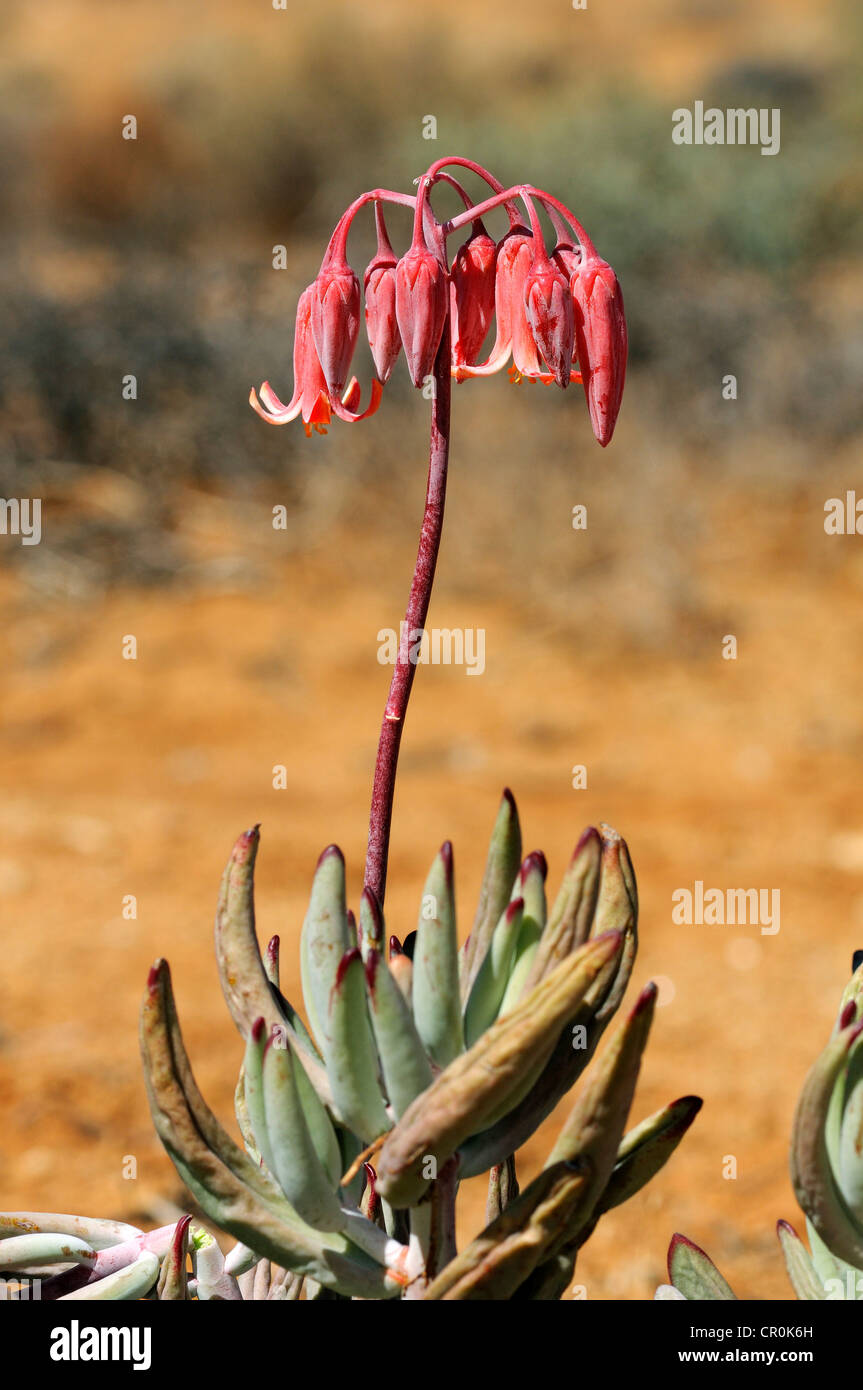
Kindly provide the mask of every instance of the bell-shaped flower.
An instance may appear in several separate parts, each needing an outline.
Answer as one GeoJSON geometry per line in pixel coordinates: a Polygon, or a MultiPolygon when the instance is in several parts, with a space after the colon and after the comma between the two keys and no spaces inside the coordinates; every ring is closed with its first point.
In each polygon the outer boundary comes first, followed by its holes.
{"type": "Polygon", "coordinates": [[[311,305],[311,326],[314,343],[329,393],[335,398],[344,390],[358,337],[360,321],[360,286],[356,275],[341,254],[334,254],[331,259],[325,261],[314,284],[311,305]]]}
{"type": "Polygon", "coordinates": [[[432,373],[448,310],[449,298],[448,277],[439,259],[425,242],[421,229],[417,224],[412,245],[398,263],[396,270],[396,316],[412,382],[418,388],[432,373]]]}
{"type": "Polygon", "coordinates": [[[513,367],[510,374],[517,380],[524,376],[534,381],[543,378],[542,366],[525,307],[525,288],[534,257],[534,238],[525,227],[515,224],[498,245],[495,270],[495,296],[496,336],[494,345],[486,362],[473,366],[457,366],[453,373],[457,380],[490,375],[500,370],[512,355],[513,367]]]}
{"type": "Polygon", "coordinates": [[[628,345],[627,332],[622,295],[616,275],[611,266],[594,253],[583,258],[570,283],[575,312],[576,349],[594,434],[600,444],[605,447],[611,440],[620,406],[624,386],[628,345]]]}
{"type": "Polygon", "coordinates": [[[294,392],[289,404],[283,403],[266,381],[260,389],[260,402],[253,387],[250,393],[250,405],[268,423],[282,425],[301,416],[308,436],[314,430],[325,434],[333,413],[352,424],[374,413],[380,404],[382,389],[380,382],[373,380],[370,404],[364,412],[358,413],[360,393],[359,383],[353,377],[342,396],[330,395],[315,345],[311,325],[312,307],[315,289],[313,284],[301,294],[297,309],[293,356],[294,374],[294,392]]]}
{"type": "Polygon", "coordinates": [[[568,278],[549,257],[542,243],[537,243],[535,257],[525,282],[525,307],[535,343],[554,379],[561,388],[566,388],[570,382],[574,342],[574,313],[568,278]]]}
{"type": "Polygon", "coordinates": [[[401,339],[396,314],[396,273],[397,259],[389,240],[380,204],[376,202],[375,209],[378,241],[376,253],[366,269],[364,277],[365,316],[368,341],[379,380],[384,384],[391,374],[401,348],[401,339]]]}
{"type": "Polygon", "coordinates": [[[492,321],[495,307],[495,266],[497,254],[497,245],[487,232],[481,220],[476,219],[470,238],[458,248],[450,272],[450,297],[452,362],[454,368],[475,363],[492,321]]]}

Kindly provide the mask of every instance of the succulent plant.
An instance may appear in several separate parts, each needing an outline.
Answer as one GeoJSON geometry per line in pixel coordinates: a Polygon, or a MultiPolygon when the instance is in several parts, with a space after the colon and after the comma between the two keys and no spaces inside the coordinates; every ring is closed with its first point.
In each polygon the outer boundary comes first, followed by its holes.
{"type": "MultiPolygon", "coordinates": [[[[809,1248],[788,1221],[778,1221],[777,1232],[788,1275],[798,1300],[863,1299],[863,1041],[863,951],[854,954],[851,977],[843,994],[831,1038],[806,1077],[795,1113],[790,1154],[791,1179],[805,1219],[809,1248]]],[[[678,1234],[673,1237],[668,1254],[669,1284],[661,1286],[655,1297],[705,1300],[732,1299],[736,1296],[707,1254],[691,1240],[678,1234]]]]}
{"type": "Polygon", "coordinates": [[[276,937],[261,954],[254,927],[253,878],[258,829],[239,837],[223,877],[216,918],[216,952],[224,994],[245,1046],[235,1104],[244,1149],[230,1138],[197,1089],[182,1038],[165,961],[150,973],[140,1020],[146,1084],[157,1132],[202,1213],[239,1242],[224,1259],[214,1237],[188,1218],[149,1234],[119,1223],[24,1213],[0,1216],[0,1270],[28,1281],[40,1276],[40,1298],[53,1298],[309,1298],[559,1298],[571,1280],[577,1255],[602,1215],[641,1189],[666,1162],[701,1106],[697,1097],[683,1097],[623,1134],[656,1002],[649,984],[590,1067],[543,1170],[519,1192],[514,1154],[585,1071],[622,1000],[637,950],[637,893],[626,843],[609,827],[584,832],[550,911],[546,910],[544,856],[522,853],[516,802],[506,793],[496,819],[473,930],[461,950],[457,948],[452,850],[443,846],[425,884],[415,937],[386,951],[383,916],[365,890],[356,923],[345,905],[344,859],[332,846],[320,858],[299,945],[307,1027],[280,990],[276,937]],[[453,1220],[459,1181],[488,1171],[487,1227],[457,1254],[453,1220]]]}
{"type": "Polygon", "coordinates": [[[280,992],[278,937],[262,953],[255,932],[253,883],[258,827],[239,836],[222,880],[216,919],[216,951],[225,999],[245,1045],[234,1107],[244,1147],[229,1136],[198,1091],[183,1041],[165,960],[151,970],[140,1019],[144,1071],[155,1128],[200,1211],[237,1242],[228,1255],[190,1216],[147,1236],[135,1228],[74,1217],[12,1213],[0,1219],[0,1269],[37,1283],[41,1298],[282,1299],[554,1299],[567,1289],[578,1253],[603,1214],[640,1190],[667,1161],[701,1106],[688,1095],[624,1133],[657,996],[649,984],[594,1063],[542,1171],[520,1192],[514,1156],[586,1070],[627,989],[636,953],[638,902],[626,843],[610,828],[588,829],[578,842],[550,912],[546,908],[546,860],[538,851],[523,857],[517,805],[506,791],[495,823],[472,931],[458,949],[452,846],[442,846],[425,882],[416,930],[388,945],[383,904],[398,754],[440,546],[449,456],[451,381],[482,377],[513,361],[513,379],[584,385],[592,428],[601,446],[610,443],[623,392],[628,342],[620,286],[579,222],[558,199],[526,183],[507,188],[472,160],[436,160],[410,196],[376,188],[354,201],[337,223],[315,282],[299,297],[294,348],[295,390],[285,407],[266,382],[250,403],[271,424],[302,417],[307,433],[324,431],[334,415],[353,424],[374,412],[402,346],[412,380],[432,400],[428,484],[417,559],[378,746],[363,889],[356,918],[347,908],[344,859],[334,845],[320,856],[299,942],[305,1020],[280,992]],[[365,412],[350,367],[360,330],[361,286],[346,257],[348,231],[357,212],[373,205],[379,246],[364,276],[366,328],[377,374],[365,412]],[[487,1226],[464,1250],[455,1250],[455,1208],[460,1181],[488,1172],[487,1226]],[[411,247],[397,260],[383,221],[384,202],[409,207],[414,215],[411,247]],[[466,211],[442,223],[431,209],[430,194],[442,182],[457,190],[466,211]],[[510,231],[495,246],[480,219],[495,206],[506,210],[510,231]],[[481,178],[492,194],[474,203],[447,165],[481,178]],[[449,266],[447,239],[468,224],[472,231],[449,266]],[[498,322],[490,358],[476,362],[493,315],[498,322]],[[546,248],[538,205],[556,230],[554,248],[546,248]]]}
{"type": "Polygon", "coordinates": [[[254,928],[253,879],[258,829],[240,836],[225,872],[217,914],[216,950],[225,998],[246,1046],[235,1104],[245,1153],[224,1132],[196,1089],[175,1014],[168,966],[160,961],[151,973],[142,1013],[142,1051],[151,1107],[159,1136],[205,1215],[258,1256],[341,1297],[491,1298],[559,1296],[571,1279],[577,1252],[603,1212],[641,1188],[671,1154],[700,1106],[694,1097],[669,1106],[624,1138],[624,1130],[654,1009],[655,988],[647,986],[587,1080],[542,1172],[519,1194],[512,1156],[583,1073],[623,996],[636,953],[636,885],[625,843],[607,827],[582,835],[551,911],[546,913],[544,856],[534,853],[523,859],[516,803],[507,792],[495,823],[478,910],[465,947],[457,947],[452,849],[444,844],[426,880],[415,936],[406,950],[393,940],[387,959],[383,916],[366,888],[356,923],[346,906],[344,861],[332,845],[319,859],[300,942],[303,1000],[309,1029],[279,989],[277,939],[261,955],[254,928]],[[455,1203],[459,1181],[490,1171],[489,1225],[465,1250],[455,1253],[455,1203]]]}

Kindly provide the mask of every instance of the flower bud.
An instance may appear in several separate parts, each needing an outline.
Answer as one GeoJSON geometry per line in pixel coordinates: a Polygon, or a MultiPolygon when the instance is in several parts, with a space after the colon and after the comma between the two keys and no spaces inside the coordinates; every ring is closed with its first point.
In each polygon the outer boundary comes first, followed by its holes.
{"type": "Polygon", "coordinates": [[[525,285],[525,307],[535,343],[558,385],[563,389],[569,385],[574,343],[574,319],[572,299],[567,279],[545,253],[537,258],[527,277],[525,285]]]}
{"type": "Polygon", "coordinates": [[[621,290],[612,266],[595,255],[585,257],[571,279],[570,286],[575,309],[575,334],[576,350],[595,438],[605,447],[611,440],[620,406],[624,385],[627,356],[627,331],[621,290]]]}
{"type": "Polygon", "coordinates": [[[493,317],[495,304],[495,267],[497,251],[496,244],[486,231],[482,221],[478,219],[471,236],[456,252],[451,271],[450,293],[453,365],[475,365],[493,317]]]}
{"type": "Polygon", "coordinates": [[[397,261],[388,237],[380,206],[377,202],[375,208],[378,239],[377,251],[364,274],[365,315],[368,340],[379,380],[384,384],[390,376],[401,347],[401,340],[396,317],[396,269],[397,261]]]}
{"type": "Polygon", "coordinates": [[[446,273],[435,255],[426,245],[414,243],[396,266],[396,316],[412,382],[417,388],[432,373],[448,310],[449,294],[446,273]]]}
{"type": "Polygon", "coordinates": [[[311,311],[311,326],[315,346],[329,391],[332,396],[339,396],[344,389],[358,336],[360,317],[360,289],[357,277],[348,264],[343,260],[336,260],[322,268],[314,284],[311,311]]]}
{"type": "Polygon", "coordinates": [[[396,317],[395,261],[390,265],[382,265],[376,261],[368,266],[364,279],[366,328],[370,347],[379,380],[384,384],[391,374],[401,348],[401,340],[396,317]]]}

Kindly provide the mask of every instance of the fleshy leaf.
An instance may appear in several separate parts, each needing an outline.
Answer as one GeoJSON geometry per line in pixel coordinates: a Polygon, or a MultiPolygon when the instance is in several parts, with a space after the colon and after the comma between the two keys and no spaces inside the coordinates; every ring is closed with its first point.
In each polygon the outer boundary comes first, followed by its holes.
{"type": "Polygon", "coordinates": [[[736,1296],[719,1271],[704,1251],[685,1236],[674,1234],[668,1251],[668,1266],[669,1280],[688,1300],[703,1301],[721,1301],[736,1300],[736,1296]]]}
{"type": "MultiPolygon", "coordinates": [[[[409,1007],[382,956],[372,948],[366,958],[365,968],[372,1024],[388,1098],[398,1120],[414,1099],[432,1083],[432,1070],[409,1007]]],[[[458,1003],[457,988],[454,997],[458,1003]]]]}
{"type": "Polygon", "coordinates": [[[194,1082],[178,1025],[166,962],[159,962],[151,972],[141,1014],[141,1042],[145,1077],[154,1123],[165,1148],[201,1208],[220,1227],[260,1255],[347,1294],[373,1298],[392,1296],[399,1287],[384,1270],[339,1233],[318,1233],[301,1221],[269,1176],[235,1145],[209,1110],[194,1082]]]}
{"type": "Polygon", "coordinates": [[[799,1098],[794,1120],[791,1153],[791,1173],[793,1186],[801,1207],[831,1252],[856,1268],[863,1268],[863,1229],[848,1206],[834,1178],[827,1141],[827,1121],[835,1085],[847,1064],[848,1056],[863,1031],[863,1023],[853,1023],[832,1038],[808,1074],[799,1098]]]}
{"type": "Polygon", "coordinates": [[[620,934],[612,933],[596,941],[588,942],[531,991],[517,1008],[494,1024],[469,1051],[456,1059],[410,1107],[382,1145],[376,1164],[380,1193],[395,1206],[413,1206],[427,1188],[430,1158],[439,1170],[468,1137],[519,1103],[534,1082],[537,1068],[543,1067],[555,1045],[564,1022],[571,1017],[603,966],[620,951],[620,934]]]}
{"type": "Polygon", "coordinates": [[[189,1248],[189,1230],[192,1219],[190,1215],[185,1215],[177,1221],[169,1253],[163,1259],[157,1285],[157,1296],[160,1301],[185,1301],[189,1299],[188,1286],[187,1259],[189,1248]]]}
{"type": "Polygon", "coordinates": [[[540,979],[589,937],[597,902],[602,854],[602,843],[598,833],[592,826],[583,833],[572,856],[539,946],[531,974],[531,984],[540,979]]]}
{"type": "Polygon", "coordinates": [[[824,1285],[819,1277],[809,1253],[794,1228],[787,1221],[778,1221],[777,1232],[790,1281],[798,1299],[808,1301],[823,1300],[827,1297],[824,1285]]]}
{"type": "Polygon", "coordinates": [[[565,1230],[584,1221],[582,1206],[591,1184],[590,1164],[580,1160],[574,1163],[563,1162],[545,1170],[462,1252],[451,1261],[429,1287],[425,1295],[426,1300],[509,1300],[565,1230]]]}
{"type": "Polygon", "coordinates": [[[342,1224],[340,1203],[334,1186],[316,1151],[306,1120],[296,1075],[302,1069],[295,1063],[291,1047],[278,1045],[279,1040],[271,1038],[267,1042],[263,1055],[262,1090],[270,1157],[265,1161],[294,1209],[304,1221],[317,1230],[339,1230],[342,1224]]]}
{"type": "MultiPolygon", "coordinates": [[[[475,979],[465,1011],[464,1032],[466,1045],[470,1047],[497,1018],[507,987],[523,922],[524,902],[522,898],[517,898],[508,904],[494,931],[489,948],[475,979]]],[[[542,929],[534,924],[538,940],[542,929]]]]}
{"type": "Polygon", "coordinates": [[[339,964],[331,992],[328,1023],[327,1069],[335,1104],[345,1124],[366,1144],[391,1127],[379,1086],[377,1061],[368,1014],[363,964],[359,949],[347,951],[339,964]]]}
{"type": "Polygon", "coordinates": [[[302,928],[300,948],[302,986],[306,1011],[312,1032],[323,1055],[327,1059],[328,1045],[327,1033],[331,994],[342,957],[350,948],[345,897],[345,869],[343,856],[337,846],[331,845],[321,854],[315,873],[308,910],[302,928]]]}
{"type": "Polygon", "coordinates": [[[464,1050],[460,1002],[458,950],[453,882],[452,846],[447,841],[437,856],[426,881],[419,915],[413,960],[412,1008],[417,1031],[431,1059],[440,1067],[444,1067],[464,1050]]]}
{"type": "MultiPolygon", "coordinates": [[[[503,1160],[508,1154],[518,1150],[569,1091],[591,1060],[608,1020],[599,1021],[597,1011],[619,974],[621,953],[617,951],[602,968],[561,1031],[546,1065],[523,1099],[500,1119],[470,1138],[460,1148],[460,1175],[464,1178],[476,1176],[503,1160]]],[[[500,1014],[498,1022],[511,1015],[512,1010],[500,1014]]]]}
{"type": "Polygon", "coordinates": [[[613,1170],[597,1205],[597,1213],[601,1214],[624,1202],[643,1188],[667,1162],[701,1109],[702,1101],[699,1097],[687,1096],[678,1100],[647,1118],[625,1135],[619,1149],[613,1170]]]}
{"type": "Polygon", "coordinates": [[[493,830],[476,914],[471,932],[462,950],[460,965],[461,992],[462,1000],[466,1002],[489,945],[492,933],[510,898],[512,887],[520,866],[522,853],[520,826],[516,804],[511,792],[506,788],[493,830]]]}

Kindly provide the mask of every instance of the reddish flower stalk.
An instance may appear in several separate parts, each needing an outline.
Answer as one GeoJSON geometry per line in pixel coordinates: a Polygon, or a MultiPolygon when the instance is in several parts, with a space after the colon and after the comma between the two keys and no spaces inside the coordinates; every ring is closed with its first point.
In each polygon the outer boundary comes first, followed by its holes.
{"type": "Polygon", "coordinates": [[[451,403],[450,350],[450,328],[446,321],[434,365],[435,394],[432,411],[426,500],[414,573],[394,670],[381,728],[373,785],[364,886],[373,892],[379,904],[383,905],[385,890],[396,772],[403,727],[417,664],[409,658],[412,635],[425,627],[443,527],[449,450],[451,403]]]}
{"type": "Polygon", "coordinates": [[[295,391],[285,406],[267,383],[249,401],[270,424],[282,424],[301,415],[307,431],[325,432],[332,415],[353,424],[374,413],[402,347],[415,386],[434,382],[427,496],[414,575],[381,731],[373,786],[365,887],[383,905],[398,753],[415,670],[411,649],[424,630],[442,533],[449,447],[451,378],[461,381],[496,373],[512,358],[511,379],[561,385],[583,381],[593,432],[603,447],[611,440],[623,390],[628,345],[622,298],[613,269],[599,256],[580,222],[560,200],[528,183],[506,188],[482,166],[461,156],[436,160],[420,181],[416,197],[378,188],[357,197],[337,222],[315,281],[299,299],[294,355],[295,391]],[[378,231],[378,250],[364,277],[366,330],[376,367],[368,407],[360,411],[360,383],[348,375],[361,321],[359,281],[347,261],[347,239],[355,215],[373,203],[378,231]],[[414,213],[412,245],[397,261],[383,224],[382,203],[411,207],[414,213]],[[457,189],[466,209],[448,221],[440,223],[430,206],[430,190],[442,181],[457,189]],[[476,204],[445,166],[458,166],[482,178],[493,193],[476,204]],[[496,247],[479,219],[497,206],[505,209],[511,227],[496,247]],[[487,362],[476,364],[494,304],[497,323],[495,343],[487,362]],[[550,253],[545,244],[535,204],[544,207],[558,238],[550,253]],[[470,223],[473,232],[450,263],[447,238],[470,223]],[[520,203],[527,210],[529,226],[519,216],[520,203]]]}

